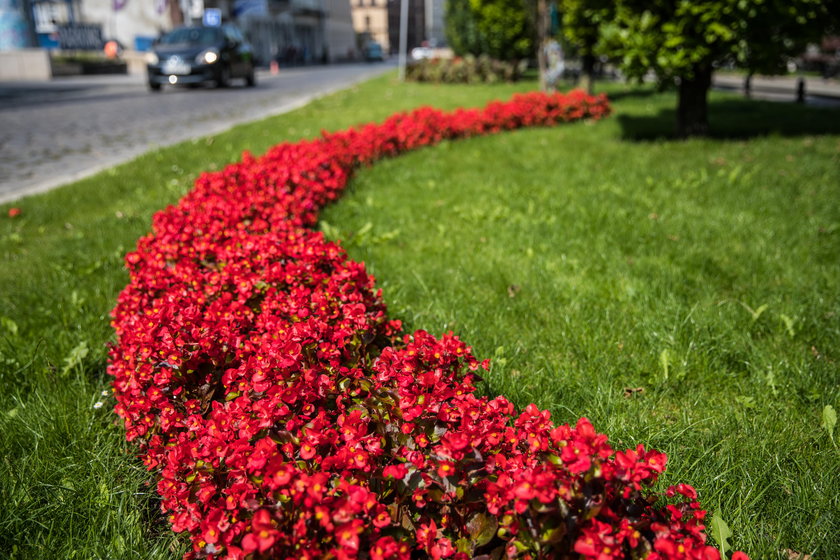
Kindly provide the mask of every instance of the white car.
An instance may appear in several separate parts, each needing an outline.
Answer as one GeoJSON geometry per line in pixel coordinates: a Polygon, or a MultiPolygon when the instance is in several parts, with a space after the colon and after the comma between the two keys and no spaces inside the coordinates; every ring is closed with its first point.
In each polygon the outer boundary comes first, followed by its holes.
{"type": "Polygon", "coordinates": [[[429,47],[417,47],[412,49],[410,55],[413,60],[418,60],[429,59],[433,57],[433,49],[429,47]]]}

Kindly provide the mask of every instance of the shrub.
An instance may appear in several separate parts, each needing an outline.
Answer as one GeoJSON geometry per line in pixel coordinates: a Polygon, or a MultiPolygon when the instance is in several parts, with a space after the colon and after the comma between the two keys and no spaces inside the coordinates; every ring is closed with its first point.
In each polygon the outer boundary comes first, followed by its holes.
{"type": "Polygon", "coordinates": [[[614,452],[586,419],[557,427],[533,404],[517,415],[510,401],[475,397],[475,382],[483,366],[451,332],[438,339],[422,331],[402,335],[398,321],[388,321],[381,296],[362,264],[349,261],[341,248],[311,229],[321,207],[338,197],[356,166],[447,139],[602,116],[610,112],[605,99],[576,94],[528,94],[478,110],[437,111],[426,108],[312,141],[278,145],[259,159],[246,154],[241,162],[199,177],[193,190],[180,203],[154,215],[153,230],[126,259],[131,279],[112,314],[118,342],[110,349],[109,373],[115,377],[116,412],[124,418],[128,439],[138,443],[145,465],[159,474],[157,488],[174,532],[188,532],[193,547],[186,557],[233,558],[500,558],[718,558],[717,550],[704,544],[703,513],[692,488],[678,484],[659,496],[649,488],[665,468],[666,456],[644,448],[614,452]]]}
{"type": "Polygon", "coordinates": [[[478,56],[466,55],[468,56],[449,59],[427,59],[416,62],[408,66],[406,75],[409,80],[420,82],[447,83],[487,83],[514,82],[518,80],[525,68],[526,62],[511,62],[495,60],[485,55],[478,56]]]}

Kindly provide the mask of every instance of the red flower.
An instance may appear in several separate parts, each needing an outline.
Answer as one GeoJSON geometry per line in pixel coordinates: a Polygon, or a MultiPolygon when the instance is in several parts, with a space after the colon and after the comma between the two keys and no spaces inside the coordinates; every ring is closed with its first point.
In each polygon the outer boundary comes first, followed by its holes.
{"type": "Polygon", "coordinates": [[[14,218],[21,214],[21,209],[17,207],[13,207],[8,210],[8,217],[10,218],[14,218]]]}
{"type": "Polygon", "coordinates": [[[401,463],[397,464],[388,466],[383,469],[382,474],[385,478],[391,477],[395,479],[400,480],[404,479],[408,472],[408,471],[404,464],[401,463]]]}
{"type": "Polygon", "coordinates": [[[469,558],[453,546],[488,538],[488,549],[505,549],[512,558],[571,557],[575,552],[604,560],[619,555],[699,558],[710,555],[694,490],[683,484],[665,492],[685,499],[658,506],[650,486],[665,468],[666,456],[643,448],[616,453],[585,417],[572,426],[553,426],[549,413],[531,404],[519,415],[508,399],[476,397],[477,371],[487,369],[452,332],[437,338],[423,331],[403,335],[398,321],[389,321],[381,296],[362,264],[350,261],[341,248],[313,229],[320,209],[340,195],[356,167],[444,140],[608,115],[606,98],[578,94],[525,94],[478,109],[443,112],[427,108],[393,116],[382,123],[324,135],[316,140],[276,146],[259,158],[244,153],[242,161],[198,178],[194,189],[177,204],[153,216],[153,229],[125,259],[131,278],[112,313],[117,342],[110,350],[109,371],[128,440],[139,442],[145,466],[158,473],[161,504],[175,532],[188,531],[193,547],[187,557],[242,558],[249,556],[355,559],[363,552],[373,558],[469,558]]]}
{"type": "Polygon", "coordinates": [[[363,531],[362,522],[358,519],[337,529],[336,534],[336,538],[340,546],[347,550],[357,553],[359,550],[359,534],[363,531]]]}
{"type": "Polygon", "coordinates": [[[454,474],[455,470],[455,466],[454,463],[447,461],[443,461],[438,464],[437,473],[441,478],[445,478],[454,474]]]}
{"type": "Polygon", "coordinates": [[[371,560],[385,560],[400,557],[398,544],[393,537],[388,536],[378,539],[370,550],[371,560]]]}
{"type": "Polygon", "coordinates": [[[242,540],[242,547],[244,551],[249,552],[259,551],[261,553],[271,548],[275,542],[279,532],[273,528],[271,516],[269,512],[264,509],[260,509],[254,515],[251,521],[251,532],[246,534],[242,540]]]}

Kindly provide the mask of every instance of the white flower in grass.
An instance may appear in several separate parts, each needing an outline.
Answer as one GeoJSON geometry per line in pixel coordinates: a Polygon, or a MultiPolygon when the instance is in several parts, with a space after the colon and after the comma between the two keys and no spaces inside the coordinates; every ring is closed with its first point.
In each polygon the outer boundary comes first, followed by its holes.
{"type": "Polygon", "coordinates": [[[98,409],[102,407],[105,404],[101,401],[97,401],[93,406],[94,409],[98,409]]]}

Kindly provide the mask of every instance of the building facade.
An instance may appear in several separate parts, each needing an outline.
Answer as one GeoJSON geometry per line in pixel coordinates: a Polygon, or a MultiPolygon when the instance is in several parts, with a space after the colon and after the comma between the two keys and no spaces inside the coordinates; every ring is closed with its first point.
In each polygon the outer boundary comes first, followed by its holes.
{"type": "Polygon", "coordinates": [[[328,15],[326,29],[327,42],[329,59],[333,61],[348,60],[354,60],[360,56],[357,49],[355,29],[351,9],[350,0],[325,0],[325,6],[328,15]]]}
{"type": "MultiPolygon", "coordinates": [[[[165,1],[144,2],[127,0],[77,0],[74,12],[76,25],[85,25],[92,24],[101,26],[103,40],[117,40],[125,49],[146,50],[151,46],[151,42],[162,33],[182,24],[183,18],[180,10],[175,10],[165,1]]],[[[40,35],[49,30],[49,24],[45,14],[41,13],[38,30],[40,35]]],[[[42,2],[45,9],[51,2],[42,2]]]]}
{"type": "MultiPolygon", "coordinates": [[[[422,46],[427,39],[426,30],[426,0],[406,0],[408,3],[408,9],[407,48],[409,52],[416,47],[422,46]]],[[[391,52],[397,54],[399,47],[400,15],[402,0],[387,0],[390,44],[392,45],[391,52]]]]}
{"type": "Polygon", "coordinates": [[[426,10],[425,14],[426,32],[426,38],[432,47],[442,47],[446,45],[445,28],[445,0],[425,0],[425,6],[426,10]]]}
{"type": "MultiPolygon", "coordinates": [[[[205,9],[219,9],[224,20],[236,22],[253,46],[258,62],[267,65],[274,60],[286,65],[321,63],[356,58],[355,33],[348,0],[0,0],[0,29],[8,19],[7,27],[28,28],[32,38],[27,46],[39,46],[51,49],[100,49],[105,40],[116,40],[126,49],[143,51],[150,48],[152,41],[162,33],[183,24],[201,23],[205,9]]],[[[16,38],[15,43],[24,43],[23,39],[16,38]]]]}
{"type": "Polygon", "coordinates": [[[367,41],[377,41],[382,47],[384,52],[390,52],[396,49],[397,45],[392,46],[389,33],[388,0],[350,0],[354,28],[358,38],[358,46],[362,47],[367,41]]]}

